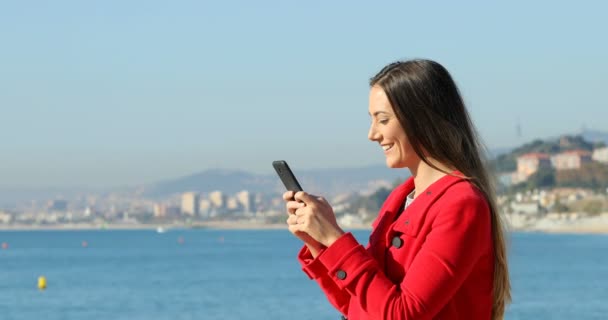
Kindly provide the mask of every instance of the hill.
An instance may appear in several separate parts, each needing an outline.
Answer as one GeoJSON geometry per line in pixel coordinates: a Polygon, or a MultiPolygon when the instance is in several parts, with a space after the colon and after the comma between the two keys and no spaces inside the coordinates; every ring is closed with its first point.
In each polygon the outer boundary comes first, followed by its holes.
{"type": "MultiPolygon", "coordinates": [[[[189,191],[208,192],[218,190],[228,193],[234,193],[243,190],[266,193],[281,193],[285,190],[276,174],[254,174],[237,170],[213,169],[167,181],[163,181],[143,187],[145,197],[158,198],[189,191]]],[[[302,170],[292,169],[305,190],[314,193],[330,196],[342,193],[365,191],[371,192],[377,188],[378,184],[392,183],[398,179],[404,180],[409,175],[409,171],[405,169],[401,170],[390,169],[383,165],[376,165],[366,167],[350,168],[302,170]]]]}
{"type": "Polygon", "coordinates": [[[497,156],[494,160],[490,161],[491,168],[498,173],[511,172],[516,170],[516,158],[527,153],[542,153],[553,154],[571,150],[581,149],[583,150],[592,151],[595,146],[603,145],[603,141],[590,142],[580,135],[570,136],[572,135],[565,135],[560,137],[544,141],[539,139],[533,141],[516,148],[509,152],[497,156]]]}
{"type": "MultiPolygon", "coordinates": [[[[539,170],[522,183],[508,187],[502,185],[501,191],[505,192],[527,190],[541,188],[568,187],[576,187],[598,189],[604,189],[608,187],[608,165],[596,162],[590,162],[582,165],[580,169],[564,170],[556,170],[553,168],[543,168],[539,170]]],[[[566,151],[579,149],[581,150],[592,151],[596,148],[608,145],[608,134],[598,131],[591,131],[587,130],[578,135],[566,135],[556,138],[545,140],[545,141],[538,139],[514,149],[510,152],[497,156],[494,160],[490,161],[491,166],[496,174],[512,172],[516,170],[516,158],[527,153],[539,153],[554,154],[566,151]]]]}
{"type": "Polygon", "coordinates": [[[579,135],[584,139],[584,140],[594,144],[603,143],[604,145],[608,145],[608,133],[600,131],[594,130],[590,130],[584,129],[584,131],[583,129],[579,135]]]}

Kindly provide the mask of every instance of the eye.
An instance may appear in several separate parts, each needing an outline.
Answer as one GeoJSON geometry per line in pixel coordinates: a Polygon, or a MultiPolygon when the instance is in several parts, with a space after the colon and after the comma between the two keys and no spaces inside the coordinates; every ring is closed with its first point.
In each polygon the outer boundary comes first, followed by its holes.
{"type": "Polygon", "coordinates": [[[389,119],[379,119],[378,121],[379,123],[384,125],[388,123],[389,119]]]}

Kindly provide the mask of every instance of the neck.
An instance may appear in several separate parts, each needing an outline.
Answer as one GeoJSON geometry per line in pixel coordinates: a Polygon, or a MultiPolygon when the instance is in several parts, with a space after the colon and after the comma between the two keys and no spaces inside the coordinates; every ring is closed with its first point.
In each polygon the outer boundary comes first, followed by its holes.
{"type": "Polygon", "coordinates": [[[427,158],[437,169],[433,168],[422,160],[419,161],[416,166],[412,166],[409,170],[414,178],[415,190],[414,198],[420,194],[432,184],[438,180],[443,177],[448,173],[455,170],[447,166],[434,160],[435,159],[427,158]]]}

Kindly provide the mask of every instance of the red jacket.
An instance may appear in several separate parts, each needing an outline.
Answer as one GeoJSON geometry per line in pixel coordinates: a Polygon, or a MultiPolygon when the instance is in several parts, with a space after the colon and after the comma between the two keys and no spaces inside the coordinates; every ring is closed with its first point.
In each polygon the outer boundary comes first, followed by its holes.
{"type": "Polygon", "coordinates": [[[406,197],[414,188],[413,177],[400,185],[389,195],[374,223],[367,247],[361,246],[351,233],[347,233],[313,259],[306,247],[301,250],[298,257],[309,277],[316,280],[332,304],[350,320],[375,319],[379,320],[398,319],[447,319],[486,320],[491,319],[494,261],[490,211],[487,201],[481,192],[468,181],[451,175],[446,175],[418,194],[414,201],[395,219],[396,215],[401,211],[406,197]]]}

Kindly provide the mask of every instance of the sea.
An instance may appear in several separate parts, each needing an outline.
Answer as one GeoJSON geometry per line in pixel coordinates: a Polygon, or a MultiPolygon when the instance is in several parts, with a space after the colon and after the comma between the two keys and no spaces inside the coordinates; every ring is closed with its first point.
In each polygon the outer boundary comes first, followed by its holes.
{"type": "MultiPolygon", "coordinates": [[[[26,320],[55,319],[111,320],[124,319],[288,319],[292,320],[319,319],[340,319],[339,313],[333,309],[315,283],[302,272],[296,258],[301,243],[286,230],[258,230],[170,229],[162,233],[152,230],[27,231],[0,231],[0,238],[4,248],[0,250],[0,319],[22,319],[26,320]],[[42,290],[37,287],[42,276],[46,282],[46,289],[42,290]]],[[[513,301],[507,311],[506,320],[526,319],[608,319],[608,235],[545,234],[541,233],[514,233],[509,235],[509,255],[513,301]]],[[[367,243],[369,230],[352,231],[362,243],[367,243]]]]}

